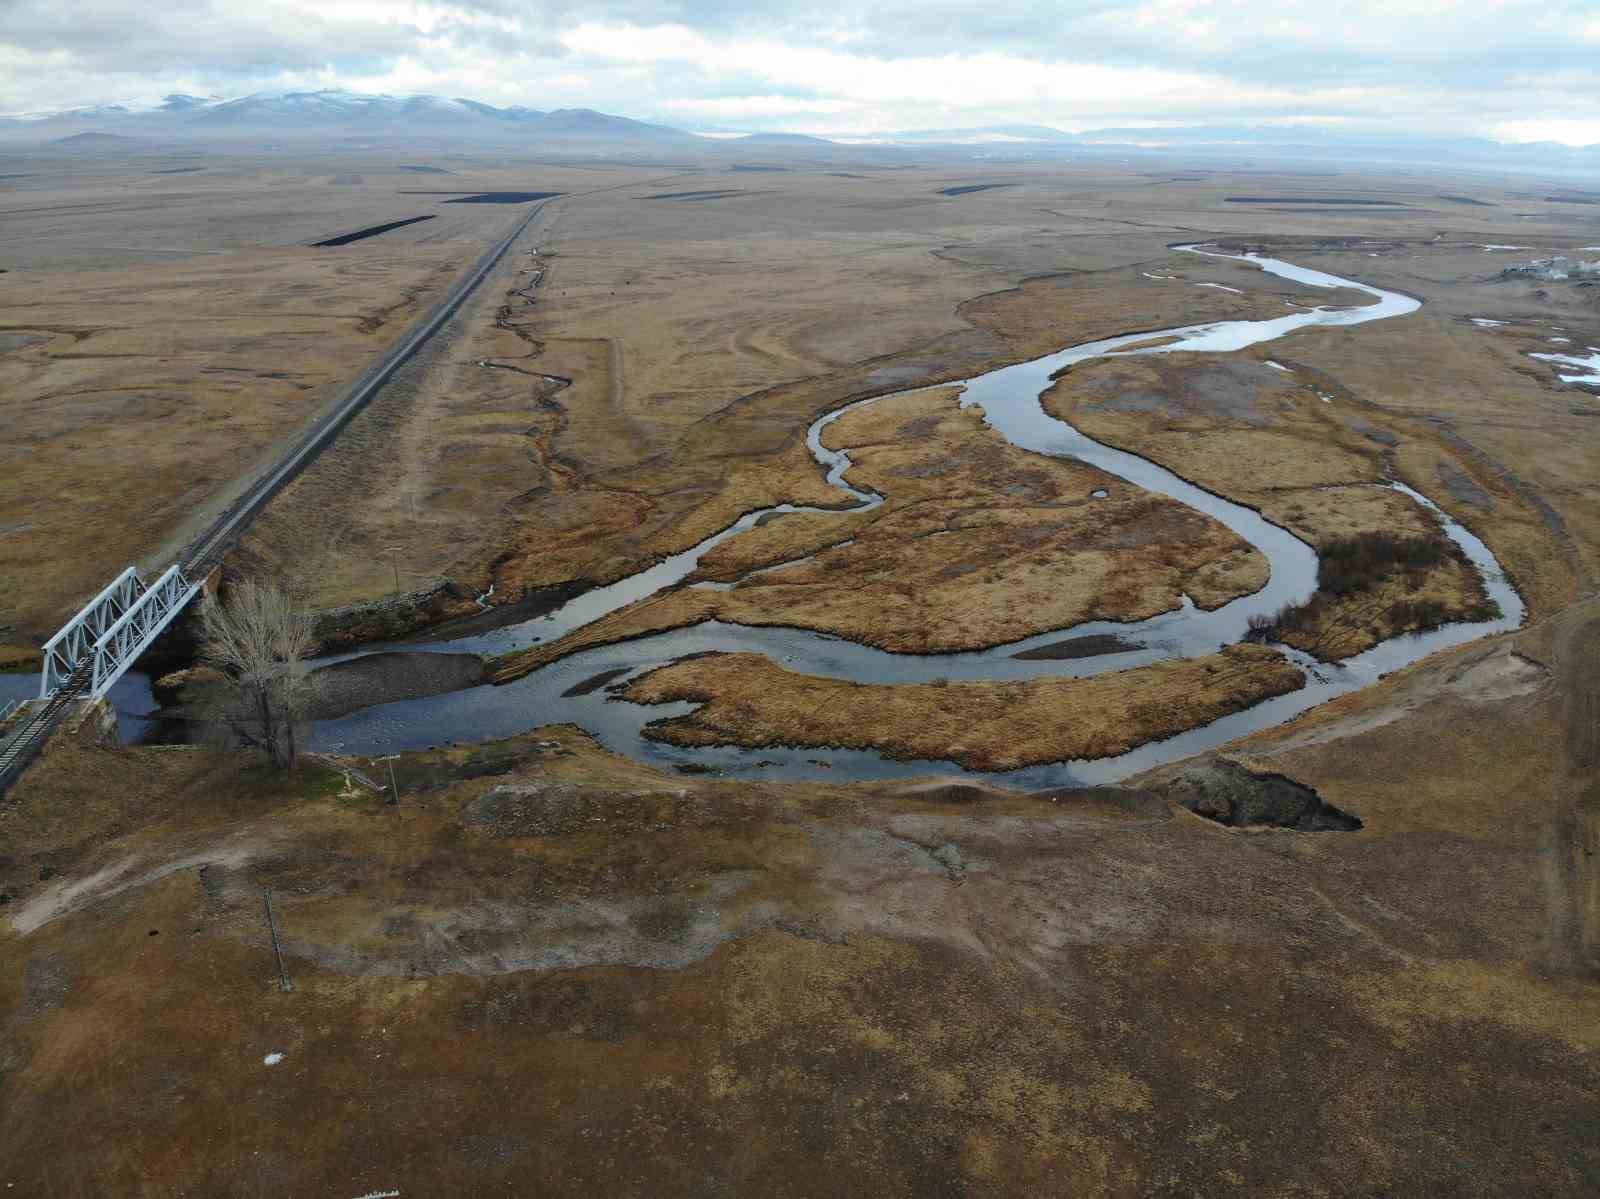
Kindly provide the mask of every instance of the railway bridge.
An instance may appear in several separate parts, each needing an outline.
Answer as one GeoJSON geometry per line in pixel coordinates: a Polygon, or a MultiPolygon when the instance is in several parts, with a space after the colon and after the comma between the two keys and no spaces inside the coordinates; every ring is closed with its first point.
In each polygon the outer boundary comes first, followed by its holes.
{"type": "Polygon", "coordinates": [[[39,698],[15,719],[10,738],[0,741],[0,796],[9,788],[75,702],[101,698],[195,597],[230,545],[262,509],[320,453],[389,380],[449,320],[550,202],[545,199],[518,221],[502,239],[478,258],[442,299],[350,385],[340,403],[311,423],[278,461],[251,484],[188,549],[181,564],[172,565],[148,586],[131,565],[72,618],[45,646],[39,698]]]}

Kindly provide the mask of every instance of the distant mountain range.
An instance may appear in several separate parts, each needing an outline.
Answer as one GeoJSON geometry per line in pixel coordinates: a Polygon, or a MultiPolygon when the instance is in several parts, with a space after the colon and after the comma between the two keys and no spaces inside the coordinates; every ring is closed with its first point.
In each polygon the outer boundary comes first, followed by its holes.
{"type": "Polygon", "coordinates": [[[88,150],[190,141],[301,141],[322,138],[380,141],[431,140],[504,146],[553,143],[628,150],[749,146],[777,151],[863,153],[873,148],[929,151],[941,148],[970,157],[1001,159],[1158,155],[1194,160],[1274,159],[1336,163],[1405,163],[1589,174],[1600,173],[1600,145],[1572,147],[1556,143],[1502,143],[1480,138],[1441,138],[1400,132],[1373,134],[1316,126],[1179,126],[1159,128],[1110,128],[1072,133],[1048,126],[1019,124],[828,137],[789,133],[738,134],[723,130],[696,133],[587,109],[538,110],[520,106],[500,108],[473,100],[426,95],[394,96],[326,90],[262,92],[235,99],[174,94],[151,106],[109,105],[0,117],[0,143],[52,143],[64,150],[88,150]]]}
{"type": "Polygon", "coordinates": [[[1552,142],[1504,143],[1482,138],[1444,138],[1400,131],[1380,134],[1302,125],[1282,126],[1179,126],[1148,128],[1127,127],[1090,130],[1075,134],[1047,126],[1003,125],[963,129],[913,130],[864,136],[838,135],[836,140],[846,143],[912,147],[963,146],[991,157],[1129,154],[1161,154],[1193,159],[1281,159],[1483,167],[1511,170],[1600,173],[1600,144],[1578,147],[1552,142]]]}
{"type": "Polygon", "coordinates": [[[744,134],[728,139],[734,143],[743,144],[785,146],[830,146],[838,144],[830,139],[806,134],[771,132],[759,132],[761,133],[744,134]]]}
{"type": "Polygon", "coordinates": [[[1148,149],[1196,150],[1233,153],[1268,152],[1298,156],[1358,161],[1400,161],[1419,164],[1484,164],[1506,168],[1525,167],[1586,170],[1600,170],[1600,144],[1576,147],[1554,142],[1504,143],[1484,138],[1448,138],[1397,131],[1382,134],[1306,125],[1286,126],[1196,126],[1153,128],[1107,128],[1076,135],[1077,144],[1104,146],[1120,145],[1148,149]]]}
{"type": "Polygon", "coordinates": [[[400,97],[327,90],[264,92],[233,99],[174,94],[155,106],[109,105],[0,118],[0,139],[60,142],[84,133],[109,134],[144,140],[212,140],[264,135],[283,138],[313,136],[375,137],[462,136],[484,140],[542,140],[653,143],[693,143],[694,136],[679,130],[586,109],[537,110],[520,106],[501,108],[471,100],[424,95],[400,97]]]}

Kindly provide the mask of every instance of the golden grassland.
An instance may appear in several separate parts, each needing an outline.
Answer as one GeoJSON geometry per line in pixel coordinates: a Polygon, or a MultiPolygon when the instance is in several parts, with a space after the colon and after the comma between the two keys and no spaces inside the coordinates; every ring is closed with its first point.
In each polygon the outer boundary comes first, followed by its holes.
{"type": "Polygon", "coordinates": [[[42,653],[31,646],[23,645],[0,645],[0,672],[34,671],[40,668],[42,661],[42,653]]]}
{"type": "Polygon", "coordinates": [[[1284,240],[1280,251],[1316,267],[1405,291],[1425,301],[1413,316],[1350,329],[1298,332],[1272,347],[1269,355],[1322,384],[1348,419],[1387,429],[1399,439],[1391,451],[1395,476],[1426,494],[1488,542],[1537,614],[1553,614],[1593,588],[1600,575],[1600,499],[1592,488],[1596,405],[1589,390],[1560,383],[1552,366],[1529,358],[1529,352],[1561,350],[1550,338],[1567,335],[1572,345],[1600,343],[1600,310],[1591,288],[1500,274],[1503,266],[1593,241],[1574,229],[1562,236],[1536,241],[1526,254],[1490,254],[1453,236],[1434,251],[1414,245],[1373,248],[1374,257],[1350,247],[1284,240]],[[1506,321],[1503,327],[1483,328],[1472,323],[1476,316],[1506,321]]]}
{"type": "MultiPolygon", "coordinates": [[[[1202,234],[1297,234],[1286,257],[1425,296],[1418,318],[1293,336],[1270,353],[1335,398],[1320,430],[1291,393],[1221,420],[1192,380],[1141,382],[1193,432],[1195,468],[1221,471],[1228,441],[1283,491],[1258,488],[1265,511],[1314,539],[1368,528],[1421,529],[1421,513],[1373,485],[1386,465],[1479,531],[1516,575],[1539,624],[1431,659],[1229,748],[1229,758],[1298,780],[1364,823],[1349,834],[1229,830],[1162,802],[1179,762],[1115,791],[1018,796],[971,784],[790,785],[668,776],[604,753],[573,729],[399,759],[402,804],[391,809],[326,759],[278,777],[204,750],[124,749],[62,735],[0,807],[0,1178],[27,1194],[795,1194],[870,1189],[876,1194],[1592,1194],[1600,1169],[1593,1114],[1600,1105],[1600,805],[1595,786],[1600,634],[1593,588],[1592,402],[1525,358],[1562,322],[1577,339],[1594,321],[1568,292],[1488,283],[1498,264],[1475,241],[1560,247],[1578,210],[1475,179],[1278,178],[1215,171],[976,171],[968,165],[842,181],[838,212],[816,203],[820,182],[714,173],[758,195],[666,210],[640,200],[613,245],[595,232],[582,275],[596,281],[548,361],[639,361],[581,344],[583,309],[613,302],[608,347],[648,318],[625,297],[638,262],[677,262],[685,280],[762,270],[760,226],[802,200],[874,269],[877,287],[913,277],[929,245],[961,298],[1043,271],[1081,271],[1077,294],[1162,289],[1228,304],[1227,292],[1109,276],[1134,262],[1175,274],[1160,243],[1202,234]],[[1231,210],[1224,197],[1270,190],[1396,199],[1384,216],[1231,210]],[[292,991],[282,991],[261,903],[270,887],[292,991]],[[947,200],[933,187],[1000,179],[1018,186],[947,200]],[[670,219],[701,248],[646,251],[670,219]],[[1524,320],[1510,330],[1476,330],[1470,315],[1524,320]]],[[[827,380],[777,385],[740,403],[703,381],[734,359],[782,375],[805,346],[872,342],[872,296],[812,294],[794,253],[787,335],[714,349],[680,397],[574,381],[564,426],[534,420],[553,463],[600,461],[637,491],[596,494],[597,469],[554,484],[496,576],[508,586],[623,569],[673,543],[682,516],[736,507],[721,477],[741,453],[790,453],[809,416],[856,392],[941,378],[1004,347],[959,331],[882,334],[949,344],[827,380]],[[662,437],[647,422],[653,397],[673,412],[662,437]]],[[[514,468],[513,439],[451,431],[504,477],[450,503],[490,510],[546,467],[514,468]]],[[[735,573],[821,539],[811,521],[767,526],[706,566],[735,573]]],[[[1189,478],[1175,430],[1075,399],[1071,418],[1147,444],[1189,478]]],[[[763,660],[716,679],[706,712],[767,677],[751,711],[777,709],[800,687],[763,660]]],[[[426,509],[438,459],[404,460],[431,539],[448,523],[426,509]]],[[[374,545],[406,524],[381,490],[359,534],[374,545]]],[[[683,325],[656,378],[690,377],[695,330],[683,325]]],[[[937,722],[956,685],[907,689],[937,722]]],[[[1184,695],[1138,671],[1110,677],[1181,704],[1184,695]]],[[[671,666],[645,683],[727,668],[711,659],[671,666]]],[[[380,586],[352,573],[340,594],[380,586]]],[[[969,734],[950,727],[938,757],[969,734]]]]}
{"type": "MultiPolygon", "coordinates": [[[[0,628],[14,627],[21,642],[41,640],[127,563],[164,568],[178,550],[400,334],[526,209],[491,204],[447,204],[449,196],[408,194],[431,186],[468,192],[511,182],[491,168],[475,177],[419,175],[385,165],[356,177],[347,166],[216,158],[197,172],[162,176],[149,157],[124,160],[43,161],[0,187],[0,421],[9,432],[0,455],[0,628]],[[341,248],[313,248],[313,240],[422,212],[434,219],[341,248]]],[[[617,182],[619,171],[550,168],[539,172],[553,191],[617,182]]],[[[318,531],[318,541],[351,541],[348,529],[332,523],[318,531]]],[[[374,475],[359,483],[346,477],[343,490],[368,488],[374,475]]]]}
{"type": "MultiPolygon", "coordinates": [[[[1203,486],[1252,507],[1317,548],[1370,531],[1413,537],[1440,537],[1435,518],[1412,499],[1386,485],[1399,472],[1396,451],[1411,430],[1320,377],[1279,370],[1261,357],[1187,355],[1098,361],[1073,367],[1044,396],[1046,409],[1098,439],[1141,454],[1203,486]]],[[[1424,571],[1392,573],[1380,586],[1320,606],[1316,627],[1290,635],[1289,642],[1329,659],[1345,658],[1416,626],[1411,614],[1422,604],[1449,619],[1479,619],[1486,596],[1475,569],[1457,557],[1449,557],[1424,571]]]]}
{"type": "Polygon", "coordinates": [[[500,677],[505,681],[576,649],[711,618],[757,626],[781,625],[821,630],[895,652],[945,652],[985,647],[1094,619],[1136,621],[1177,607],[1186,592],[1200,607],[1213,608],[1265,585],[1268,567],[1260,553],[1221,524],[1174,501],[1144,491],[1084,463],[1041,456],[1013,447],[983,423],[981,409],[959,409],[955,390],[945,387],[888,399],[853,411],[826,428],[826,447],[851,451],[850,484],[885,495],[885,504],[862,514],[780,516],[713,549],[699,576],[741,579],[732,590],[675,592],[647,599],[557,641],[503,660],[500,677]],[[744,579],[742,573],[809,554],[811,559],[744,579]]]}
{"type": "Polygon", "coordinates": [[[482,247],[450,242],[436,247],[398,250],[352,246],[339,255],[308,249],[258,250],[158,266],[52,275],[46,285],[22,272],[0,274],[0,335],[18,334],[18,348],[0,354],[0,418],[8,432],[0,452],[0,498],[5,534],[0,540],[0,572],[12,581],[1,620],[40,638],[130,562],[154,563],[175,552],[234,491],[380,353],[482,247]]]}
{"type": "Polygon", "coordinates": [[[850,540],[864,526],[870,525],[877,514],[876,510],[859,514],[846,511],[821,513],[803,512],[773,516],[760,522],[754,527],[715,546],[703,555],[692,578],[698,581],[733,583],[752,572],[814,555],[850,540]]]}
{"type": "Polygon", "coordinates": [[[607,583],[686,547],[755,508],[781,503],[838,503],[804,448],[803,431],[813,418],[849,399],[978,371],[1139,325],[1270,315],[1321,297],[1288,285],[1234,294],[1189,283],[1216,278],[1238,287],[1261,272],[1114,239],[1055,244],[1025,267],[1008,226],[952,254],[952,239],[969,236],[964,209],[913,202],[929,176],[865,180],[797,172],[759,195],[700,205],[651,200],[664,183],[579,194],[553,202],[515,272],[502,273],[437,365],[410,390],[391,388],[257,525],[245,560],[294,575],[319,606],[377,598],[393,592],[396,565],[404,591],[445,574],[502,604],[571,580],[607,583]],[[1153,254],[1186,280],[1156,286],[1133,267],[1153,254]]]}
{"type": "Polygon", "coordinates": [[[1081,679],[876,685],[799,675],[754,654],[720,654],[673,663],[636,679],[623,695],[634,702],[661,703],[682,700],[704,704],[692,714],[651,724],[650,736],[678,745],[800,746],[874,750],[892,758],[947,759],[969,769],[999,771],[1069,759],[1110,757],[1302,686],[1305,676],[1278,653],[1258,646],[1232,646],[1206,658],[1177,660],[1081,679]]]}
{"type": "MultiPolygon", "coordinates": [[[[5,185],[0,204],[18,209],[0,244],[16,285],[65,284],[72,320],[100,330],[108,310],[136,314],[144,346],[173,326],[170,353],[117,360],[118,387],[189,395],[195,385],[156,369],[250,369],[227,394],[227,417],[187,400],[162,420],[195,417],[181,443],[202,469],[164,508],[122,488],[58,524],[157,558],[236,484],[312,405],[271,413],[258,440],[237,415],[274,402],[275,367],[208,357],[189,329],[267,312],[248,287],[229,293],[268,253],[285,256],[271,302],[394,306],[410,284],[398,275],[368,280],[385,298],[321,297],[320,257],[286,244],[424,210],[440,218],[340,250],[339,263],[470,252],[514,214],[493,205],[447,205],[413,190],[536,187],[564,192],[537,236],[539,288],[521,295],[532,273],[508,270],[408,386],[398,385],[260,526],[241,563],[289,575],[319,605],[344,604],[416,588],[442,576],[507,603],[552,583],[609,581],[687,545],[753,507],[824,492],[799,438],[813,416],[857,395],[959,376],[1091,338],[1200,320],[1273,316],[1294,304],[1365,301],[1363,296],[1310,291],[1242,265],[1167,251],[1202,218],[1217,235],[1316,231],[1363,239],[1373,216],[1246,211],[1226,203],[1229,177],[1163,181],[1124,167],[1021,170],[1011,187],[947,198],[948,170],[768,173],[757,186],[710,160],[661,166],[517,166],[457,157],[446,175],[409,173],[371,157],[271,165],[217,158],[196,174],[154,176],[148,163],[86,162],[5,185]],[[704,204],[652,199],[714,177],[733,194],[704,204]],[[154,304],[136,303],[148,279],[198,280],[192,308],[176,283],[154,304]],[[92,288],[49,263],[108,264],[92,288]],[[125,520],[142,522],[131,542],[119,535],[125,520]],[[1219,281],[1243,294],[1194,285],[1219,281]]],[[[1434,236],[1442,219],[1494,241],[1498,208],[1465,210],[1401,181],[1377,187],[1406,194],[1406,207],[1385,214],[1384,236],[1434,236]]],[[[85,425],[78,389],[95,385],[50,368],[51,406],[34,406],[57,450],[92,426],[59,474],[102,446],[105,425],[85,425]]],[[[5,564],[49,614],[24,621],[36,637],[106,572],[77,552],[53,560],[85,561],[85,581],[33,586],[56,566],[35,558],[5,564]]],[[[383,330],[319,374],[314,361],[342,339],[317,326],[318,355],[289,348],[302,384],[326,388],[353,374],[402,323],[398,308],[383,330]]],[[[1539,219],[1518,221],[1518,240],[1552,236],[1572,214],[1559,206],[1534,204],[1539,219]]],[[[1354,274],[1392,269],[1392,262],[1334,244],[1354,274]]],[[[46,352],[36,346],[0,353],[11,366],[46,352]]],[[[1431,242],[1428,254],[1453,262],[1475,261],[1431,242]]],[[[1328,238],[1291,249],[1327,255],[1328,238]]]]}

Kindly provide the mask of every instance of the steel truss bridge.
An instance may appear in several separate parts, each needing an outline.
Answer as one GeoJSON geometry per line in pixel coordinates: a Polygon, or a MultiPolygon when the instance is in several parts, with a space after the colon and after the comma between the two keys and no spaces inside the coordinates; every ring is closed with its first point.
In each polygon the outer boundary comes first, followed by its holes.
{"type": "Polygon", "coordinates": [[[85,699],[100,699],[201,589],[203,581],[190,583],[176,564],[147,587],[131,565],[63,627],[45,646],[39,698],[47,699],[82,669],[86,670],[85,699]]]}
{"type": "Polygon", "coordinates": [[[103,697],[203,587],[203,581],[220,562],[229,545],[279,491],[297,476],[431,336],[442,328],[550,202],[546,199],[533,207],[498,243],[485,252],[435,305],[353,383],[335,408],[314,420],[280,460],[258,477],[185,552],[183,565],[173,565],[148,586],[130,566],[86,606],[46,644],[39,697],[18,714],[12,707],[0,713],[0,727],[13,717],[10,733],[0,733],[0,794],[5,793],[75,702],[103,697]]]}
{"type": "Polygon", "coordinates": [[[0,742],[0,792],[16,778],[38,752],[54,727],[78,701],[100,699],[152,644],[202,588],[204,582],[191,582],[176,564],[147,586],[131,565],[91,601],[46,644],[37,710],[19,712],[12,735],[0,742]]]}

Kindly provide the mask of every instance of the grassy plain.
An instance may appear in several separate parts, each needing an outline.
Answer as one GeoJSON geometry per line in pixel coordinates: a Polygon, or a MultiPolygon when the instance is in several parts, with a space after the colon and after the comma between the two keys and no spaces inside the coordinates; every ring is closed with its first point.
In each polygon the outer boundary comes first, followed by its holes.
{"type": "MultiPolygon", "coordinates": [[[[1186,354],[1163,357],[1100,360],[1074,367],[1047,392],[1044,407],[1096,438],[1131,449],[1208,488],[1255,508],[1318,549],[1367,532],[1438,538],[1437,521],[1419,503],[1386,485],[1397,474],[1394,450],[1402,441],[1385,415],[1330,395],[1326,381],[1294,373],[1273,358],[1186,354]]],[[[1478,619],[1485,597],[1475,569],[1452,556],[1421,572],[1395,572],[1374,588],[1319,606],[1316,625],[1290,636],[1289,642],[1327,658],[1347,657],[1414,626],[1402,604],[1433,604],[1450,619],[1478,619]]]]}
{"type": "Polygon", "coordinates": [[[1241,644],[1205,658],[1178,660],[1080,679],[875,685],[798,675],[754,654],[721,654],[680,661],[639,677],[623,695],[643,704],[688,700],[703,705],[691,714],[651,725],[650,736],[678,745],[796,746],[874,750],[889,758],[948,759],[970,770],[1001,771],[1068,759],[1110,757],[1301,687],[1304,674],[1274,650],[1241,644]]]}
{"type": "MultiPolygon", "coordinates": [[[[450,187],[469,192],[495,185],[494,169],[441,183],[385,164],[351,184],[349,172],[312,160],[275,166],[252,160],[218,159],[199,172],[164,176],[158,159],[136,158],[111,162],[41,161],[0,186],[0,419],[9,431],[0,458],[0,642],[34,646],[129,562],[161,567],[404,330],[525,208],[490,204],[448,204],[449,195],[405,195],[414,188],[450,187]],[[341,247],[315,248],[316,240],[420,211],[435,219],[341,247]]],[[[592,185],[596,172],[552,167],[540,173],[554,191],[592,185]]],[[[372,555],[332,525],[316,534],[345,558],[372,555]]],[[[345,475],[340,490],[371,490],[345,475]]]]}
{"type": "Polygon", "coordinates": [[[821,630],[894,652],[927,653],[980,648],[1091,620],[1138,620],[1179,607],[1183,593],[1210,609],[1266,584],[1266,558],[1225,526],[1166,497],[1151,494],[1082,462],[1044,457],[1012,446],[984,424],[981,409],[960,409],[955,390],[944,387],[885,400],[849,413],[825,428],[823,445],[851,452],[850,484],[886,496],[885,504],[861,514],[782,516],[719,545],[704,559],[697,577],[736,583],[731,590],[669,592],[644,600],[556,641],[503,661],[503,681],[578,649],[708,618],[756,626],[786,625],[821,630]]]}
{"type": "MultiPolygon", "coordinates": [[[[1100,238],[1037,244],[1025,225],[1040,200],[928,199],[941,175],[922,171],[845,179],[821,170],[784,172],[758,189],[703,203],[652,199],[707,173],[701,169],[572,195],[554,202],[518,273],[504,275],[468,318],[433,370],[378,400],[333,455],[313,467],[259,524],[247,548],[261,560],[300,577],[316,603],[342,604],[392,593],[395,565],[405,589],[444,573],[508,605],[542,588],[575,580],[606,583],[686,547],[752,509],[785,501],[836,505],[846,499],[825,486],[802,441],[811,419],[852,399],[970,373],[1132,327],[1205,319],[1269,316],[1317,297],[1289,284],[1240,294],[1209,288],[1151,289],[1134,266],[1151,252],[1130,247],[1108,226],[1100,238]],[[376,490],[345,485],[354,474],[378,480],[376,490]]],[[[1237,286],[1258,271],[1186,257],[1171,269],[1237,286]]]]}
{"type": "MultiPolygon", "coordinates": [[[[403,324],[407,286],[437,285],[516,211],[414,193],[518,187],[565,192],[525,247],[424,364],[394,387],[259,525],[241,561],[296,577],[316,604],[337,605],[418,589],[443,576],[507,604],[554,583],[608,581],[694,541],[752,506],[826,497],[799,437],[814,415],[860,395],[961,375],[1089,338],[1195,320],[1267,316],[1310,301],[1363,302],[1290,285],[1242,265],[1171,253],[1168,244],[1207,237],[1275,238],[1315,262],[1425,294],[1429,307],[1403,322],[1409,339],[1440,315],[1454,342],[1484,335],[1456,314],[1465,297],[1501,299],[1566,320],[1565,299],[1486,282],[1504,260],[1473,242],[1556,246],[1583,236],[1572,208],[1538,202],[1502,185],[1475,185],[1481,207],[1442,201],[1428,179],[1365,177],[1347,187],[1401,204],[1375,213],[1227,203],[1251,177],[1214,170],[1179,176],[1119,165],[1003,168],[1008,187],[946,197],[951,177],[987,173],[949,165],[848,170],[784,160],[781,170],[738,174],[714,156],[641,165],[518,165],[454,154],[427,175],[366,153],[266,162],[240,157],[31,162],[3,187],[5,285],[68,292],[72,319],[140,308],[174,353],[117,361],[119,389],[146,387],[194,420],[181,442],[179,502],[117,488],[83,497],[65,529],[97,540],[99,553],[64,554],[84,576],[50,582],[53,566],[15,537],[0,620],[37,639],[125,552],[159,558],[187,529],[182,516],[206,510],[403,324]],[[183,338],[263,306],[249,291],[262,252],[284,255],[283,271],[311,273],[273,293],[319,287],[327,256],[302,248],[322,236],[424,212],[438,218],[337,250],[338,263],[373,260],[369,303],[394,315],[345,354],[333,320],[296,331],[318,341],[317,354],[292,354],[305,391],[290,405],[271,386],[286,344],[273,331],[302,310],[266,314],[251,335],[228,342],[239,363],[183,338]],[[220,421],[190,374],[206,369],[254,370],[220,421]],[[705,202],[663,199],[711,179],[730,194],[705,202]],[[166,271],[176,279],[156,307],[134,303],[166,271]],[[73,282],[91,264],[104,285],[73,282]],[[258,433],[237,428],[260,409],[258,433]]],[[[0,352],[5,369],[29,372],[36,435],[64,444],[83,427],[77,411],[100,384],[72,373],[36,345],[0,352]]],[[[1593,555],[1582,540],[1552,569],[1524,497],[1493,516],[1520,580],[1570,598],[1576,561],[1593,555]]],[[[1505,424],[1430,414],[1434,432],[1400,449],[1431,496],[1441,440],[1494,477],[1505,424]]],[[[1542,494],[1584,506],[1574,440],[1540,433],[1542,494]]],[[[100,447],[89,438],[84,449],[11,475],[27,509],[100,447]]],[[[1283,345],[1370,347],[1365,335],[1401,336],[1392,322],[1345,333],[1313,331],[1283,345]]],[[[1539,383],[1556,422],[1582,428],[1584,417],[1558,411],[1546,370],[1520,359],[1515,373],[1539,383]]],[[[1352,354],[1353,368],[1407,355],[1352,354]]],[[[361,299],[321,296],[320,309],[361,299]]],[[[1516,491],[1502,474],[1481,484],[1516,491]]]]}
{"type": "Polygon", "coordinates": [[[0,189],[0,417],[7,429],[0,468],[0,622],[36,643],[126,564],[161,565],[391,342],[504,228],[516,211],[492,205],[438,205],[439,197],[397,197],[394,185],[416,186],[415,176],[395,175],[387,185],[335,186],[309,162],[299,171],[232,162],[194,174],[160,175],[148,160],[110,164],[43,163],[0,189]],[[414,210],[420,205],[441,210],[436,220],[339,248],[312,248],[309,241],[414,210]]]}
{"type": "MultiPolygon", "coordinates": [[[[1515,575],[1537,624],[1439,657],[1224,750],[1225,760],[1302,782],[1363,823],[1352,833],[1228,829],[1167,803],[1192,760],[1115,789],[1019,797],[960,780],[847,786],[669,777],[605,754],[572,728],[400,759],[398,810],[324,760],[280,779],[206,752],[57,742],[0,809],[0,1178],[31,1194],[822,1194],[1593,1194],[1600,1183],[1600,893],[1596,729],[1597,401],[1527,352],[1600,341],[1592,291],[1498,277],[1507,261],[1600,241],[1584,206],[1549,204],[1536,181],[1099,166],[935,164],[733,173],[720,161],[538,169],[450,160],[462,183],[530,185],[571,170],[550,223],[406,385],[389,390],[261,524],[240,559],[281,569],[333,604],[448,575],[512,601],[548,583],[613,578],[761,503],[828,495],[799,440],[807,421],[851,398],[955,377],[1094,336],[1283,310],[1306,298],[1243,267],[1170,253],[1169,243],[1220,236],[1424,298],[1417,315],[1355,329],[1309,331],[1231,360],[1167,359],[1069,374],[1052,401],[1088,431],[1213,483],[1315,541],[1375,527],[1420,531],[1425,515],[1376,483],[1400,477],[1480,533],[1515,575]],[[1227,203],[1230,194],[1394,200],[1379,211],[1227,203]],[[270,887],[293,991],[281,991],[260,893],[270,887]],[[699,204],[644,198],[715,182],[743,194],[699,204]],[[1018,186],[944,198],[940,188],[997,181],[1018,186]]],[[[53,486],[97,459],[156,455],[149,429],[183,429],[187,503],[150,517],[145,493],[72,484],[73,514],[25,553],[7,525],[0,622],[33,641],[140,545],[164,545],[317,403],[267,372],[330,388],[391,336],[400,300],[489,239],[488,223],[424,244],[431,221],[364,244],[372,278],[310,275],[304,240],[411,212],[394,161],[229,166],[244,183],[128,182],[148,161],[0,182],[4,379],[36,389],[14,416],[33,430],[5,465],[53,486]],[[61,319],[131,358],[48,361],[69,339],[23,311],[56,291],[75,299],[61,319]],[[186,399],[152,426],[92,406],[107,378],[122,393],[186,399]],[[259,372],[191,427],[173,424],[212,393],[186,374],[214,365],[259,372]],[[182,339],[256,312],[235,359],[182,339]],[[131,203],[152,235],[137,252],[114,248],[131,203]],[[48,560],[53,536],[85,562],[72,583],[48,560]]],[[[1032,753],[1105,750],[1182,717],[1195,662],[1097,679],[1092,701],[947,687],[842,689],[755,662],[708,659],[669,666],[640,686],[703,688],[715,737],[781,739],[854,710],[852,727],[819,731],[949,756],[988,718],[984,761],[1008,761],[996,714],[1044,721],[1032,753]]],[[[855,517],[780,520],[729,543],[704,565],[719,580],[813,548],[855,517]]],[[[887,472],[928,460],[883,442],[859,456],[890,494],[928,483],[887,472]]],[[[1009,504],[967,476],[951,507],[1002,525],[1009,504]]],[[[946,411],[938,435],[979,463],[989,434],[946,411]]],[[[682,622],[730,594],[687,588],[666,599],[682,622]]],[[[1269,687],[1284,667],[1264,658],[1231,682],[1269,687]]],[[[840,592],[873,583],[865,558],[840,577],[840,592]]],[[[35,510],[9,491],[0,521],[35,510]]]]}

